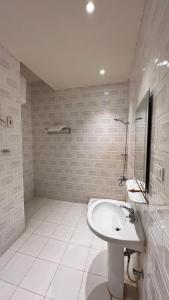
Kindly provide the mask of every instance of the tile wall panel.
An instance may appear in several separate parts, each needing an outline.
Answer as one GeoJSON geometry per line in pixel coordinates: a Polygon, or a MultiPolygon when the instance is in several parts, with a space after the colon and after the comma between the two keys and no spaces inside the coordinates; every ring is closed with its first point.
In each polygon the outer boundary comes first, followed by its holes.
{"type": "Polygon", "coordinates": [[[7,128],[6,125],[0,122],[0,255],[13,243],[24,230],[23,181],[22,156],[22,146],[21,123],[20,87],[20,63],[13,57],[0,45],[0,117],[5,121],[7,116],[12,117],[13,123],[12,128],[7,128]],[[9,148],[10,152],[5,154],[1,151],[5,148],[9,148]]]}
{"type": "Polygon", "coordinates": [[[169,2],[166,0],[147,0],[141,27],[140,34],[133,63],[130,82],[130,94],[129,117],[130,124],[129,145],[128,176],[134,178],[134,162],[135,140],[134,123],[136,107],[146,93],[149,88],[154,93],[153,116],[152,139],[150,182],[149,204],[144,206],[136,205],[142,220],[147,240],[147,251],[140,256],[140,269],[142,265],[145,275],[143,280],[139,282],[139,288],[140,300],[145,300],[156,299],[160,300],[169,299],[168,265],[167,267],[169,254],[168,239],[167,234],[169,226],[169,126],[169,34],[169,2]],[[156,171],[158,167],[165,167],[164,179],[164,183],[158,179],[156,171]]]}
{"type": "Polygon", "coordinates": [[[55,199],[82,202],[87,202],[90,197],[105,197],[123,200],[125,197],[125,189],[118,186],[118,178],[122,173],[122,167],[123,159],[121,155],[124,151],[125,131],[125,126],[119,123],[114,121],[114,118],[121,118],[126,121],[128,117],[128,84],[117,84],[105,86],[88,88],[83,88],[60,91],[54,91],[43,83],[38,83],[31,86],[33,126],[35,193],[40,196],[50,197],[55,199]],[[45,133],[45,128],[52,127],[57,124],[62,124],[71,127],[71,134],[53,135],[49,135],[45,133]]]}
{"type": "Polygon", "coordinates": [[[22,104],[21,107],[22,128],[22,138],[23,158],[23,170],[24,190],[24,200],[27,201],[31,199],[34,195],[34,179],[33,158],[33,146],[32,125],[32,116],[31,95],[31,89],[29,85],[27,85],[26,100],[26,104],[22,104]]]}

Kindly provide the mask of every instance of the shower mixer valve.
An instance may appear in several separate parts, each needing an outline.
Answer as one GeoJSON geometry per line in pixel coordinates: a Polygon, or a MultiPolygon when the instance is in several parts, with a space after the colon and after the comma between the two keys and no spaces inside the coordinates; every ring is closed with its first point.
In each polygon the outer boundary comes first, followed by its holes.
{"type": "Polygon", "coordinates": [[[120,176],[118,180],[119,182],[120,187],[122,185],[124,184],[122,183],[127,181],[127,177],[123,176],[120,176]]]}

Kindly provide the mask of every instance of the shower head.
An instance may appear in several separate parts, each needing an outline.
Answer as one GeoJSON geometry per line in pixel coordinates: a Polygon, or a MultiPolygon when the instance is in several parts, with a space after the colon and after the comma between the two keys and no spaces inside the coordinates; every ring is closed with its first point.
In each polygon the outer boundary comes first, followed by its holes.
{"type": "Polygon", "coordinates": [[[129,122],[126,122],[120,119],[116,118],[113,120],[120,122],[125,125],[129,125],[129,122]]]}

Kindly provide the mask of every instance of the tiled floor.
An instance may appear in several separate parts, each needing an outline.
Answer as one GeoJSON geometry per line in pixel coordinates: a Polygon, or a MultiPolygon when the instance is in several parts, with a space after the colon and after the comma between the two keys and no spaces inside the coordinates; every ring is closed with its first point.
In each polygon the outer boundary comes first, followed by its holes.
{"type": "Polygon", "coordinates": [[[94,236],[87,226],[86,219],[86,214],[87,206],[84,204],[72,203],[40,198],[34,198],[26,204],[26,231],[4,254],[0,259],[0,300],[45,300],[49,299],[56,300],[112,300],[107,288],[107,256],[106,243],[94,236]]]}

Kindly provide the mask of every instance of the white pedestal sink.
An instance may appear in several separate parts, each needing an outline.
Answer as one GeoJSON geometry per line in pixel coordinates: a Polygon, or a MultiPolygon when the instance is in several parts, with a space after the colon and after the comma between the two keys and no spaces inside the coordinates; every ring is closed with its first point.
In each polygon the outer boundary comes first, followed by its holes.
{"type": "Polygon", "coordinates": [[[115,200],[107,199],[93,199],[88,207],[87,220],[90,228],[92,232],[100,238],[108,242],[108,286],[109,290],[113,297],[117,298],[122,300],[124,295],[124,248],[128,248],[140,252],[144,251],[144,235],[141,224],[139,220],[137,214],[134,223],[129,218],[129,212],[125,209],[120,206],[125,206],[131,209],[131,205],[125,202],[115,200]]]}

